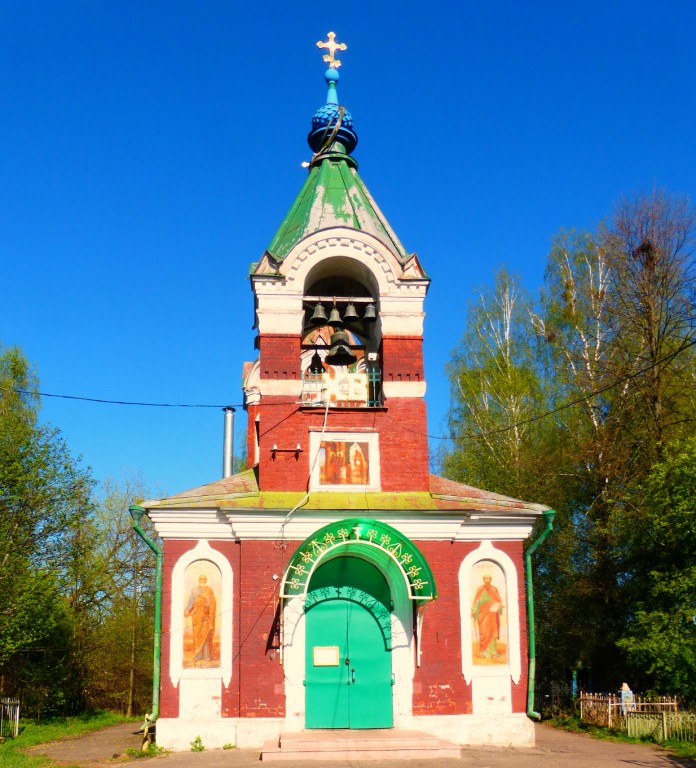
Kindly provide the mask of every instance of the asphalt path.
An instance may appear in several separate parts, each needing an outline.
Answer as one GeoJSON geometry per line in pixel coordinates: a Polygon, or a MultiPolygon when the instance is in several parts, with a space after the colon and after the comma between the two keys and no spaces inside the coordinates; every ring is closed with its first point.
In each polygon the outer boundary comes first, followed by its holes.
{"type": "MultiPolygon", "coordinates": [[[[355,766],[368,763],[371,768],[395,768],[406,761],[408,768],[595,768],[696,768],[696,761],[675,757],[655,746],[639,744],[626,744],[591,738],[587,735],[564,732],[542,724],[536,726],[536,747],[530,748],[462,747],[461,759],[447,759],[396,761],[295,761],[272,764],[277,766],[324,768],[331,766],[355,766]]],[[[259,765],[259,750],[238,749],[226,750],[206,750],[202,752],[174,752],[149,759],[129,759],[126,750],[139,750],[141,738],[133,733],[134,724],[129,722],[79,737],[38,746],[29,750],[31,754],[47,755],[61,767],[102,768],[109,765],[115,766],[166,768],[246,768],[259,765]]]]}

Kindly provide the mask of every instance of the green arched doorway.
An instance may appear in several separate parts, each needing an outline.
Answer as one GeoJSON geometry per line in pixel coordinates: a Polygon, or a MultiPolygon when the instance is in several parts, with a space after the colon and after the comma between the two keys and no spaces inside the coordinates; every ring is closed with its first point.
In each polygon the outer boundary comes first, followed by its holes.
{"type": "Polygon", "coordinates": [[[309,582],[306,599],[306,728],[350,728],[354,729],[385,728],[393,726],[391,635],[392,598],[388,583],[378,568],[360,557],[345,555],[325,561],[314,571],[309,582]]]}

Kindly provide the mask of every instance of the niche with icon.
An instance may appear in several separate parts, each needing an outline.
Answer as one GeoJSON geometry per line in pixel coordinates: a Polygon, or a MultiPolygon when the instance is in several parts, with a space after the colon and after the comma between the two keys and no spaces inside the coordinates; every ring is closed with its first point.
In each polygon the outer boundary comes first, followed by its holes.
{"type": "Polygon", "coordinates": [[[332,490],[379,489],[379,447],[377,434],[338,432],[313,432],[310,436],[310,451],[319,455],[312,474],[311,487],[317,490],[332,490]]]}
{"type": "Polygon", "coordinates": [[[184,588],[185,600],[183,608],[184,623],[183,642],[183,669],[214,668],[220,667],[220,627],[218,606],[220,602],[221,588],[221,572],[215,564],[207,560],[196,560],[187,567],[184,574],[184,588]]]}

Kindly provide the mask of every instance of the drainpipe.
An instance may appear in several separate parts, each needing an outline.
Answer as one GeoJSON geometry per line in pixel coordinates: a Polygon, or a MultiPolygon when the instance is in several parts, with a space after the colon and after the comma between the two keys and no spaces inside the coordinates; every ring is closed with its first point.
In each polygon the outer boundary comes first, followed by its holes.
{"type": "Polygon", "coordinates": [[[542,532],[537,540],[532,543],[525,553],[525,570],[527,605],[529,659],[528,678],[527,717],[537,721],[541,720],[541,714],[533,710],[534,704],[535,676],[536,668],[536,649],[533,592],[532,567],[531,556],[540,544],[546,539],[553,529],[553,521],[556,514],[554,510],[547,510],[543,512],[546,523],[546,527],[542,532]]]}
{"type": "Polygon", "coordinates": [[[140,520],[146,511],[144,507],[137,505],[133,505],[128,508],[133,520],[133,528],[156,555],[155,613],[154,622],[154,649],[152,710],[150,714],[146,714],[142,730],[147,738],[150,724],[155,722],[159,715],[160,675],[161,640],[162,577],[163,555],[162,550],[144,531],[140,526],[140,520]]]}

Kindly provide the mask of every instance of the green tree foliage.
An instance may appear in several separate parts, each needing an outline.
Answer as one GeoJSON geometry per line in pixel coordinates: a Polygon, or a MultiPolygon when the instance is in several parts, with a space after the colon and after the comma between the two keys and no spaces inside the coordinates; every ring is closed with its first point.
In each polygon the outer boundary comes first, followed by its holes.
{"type": "Polygon", "coordinates": [[[626,651],[629,661],[636,670],[645,670],[646,680],[658,691],[670,690],[691,701],[696,701],[696,516],[693,509],[696,496],[696,438],[692,437],[670,443],[665,450],[663,459],[655,465],[637,495],[643,496],[637,506],[639,513],[632,516],[625,532],[633,550],[640,550],[645,560],[645,573],[625,635],[619,642],[619,646],[626,651]]]}
{"type": "Polygon", "coordinates": [[[97,493],[89,472],[73,458],[59,431],[38,421],[37,379],[19,348],[0,348],[0,693],[20,696],[24,712],[39,717],[43,714],[79,712],[88,707],[108,707],[129,714],[149,709],[152,677],[152,593],[154,562],[149,549],[132,530],[127,506],[148,496],[141,478],[132,479],[120,484],[110,481],[97,493]]]}
{"type": "Polygon", "coordinates": [[[680,594],[694,584],[686,571],[672,581],[654,565],[659,558],[645,524],[655,516],[654,472],[673,445],[691,435],[696,420],[694,346],[696,338],[692,211],[685,200],[657,192],[622,201],[611,218],[594,233],[560,234],[549,255],[543,290],[537,302],[521,298],[524,294],[504,272],[470,312],[465,333],[448,369],[453,392],[449,426],[453,446],[442,459],[443,472],[455,479],[553,506],[557,511],[555,531],[538,557],[536,579],[540,674],[564,680],[578,663],[592,672],[595,688],[615,689],[624,678],[678,693],[678,678],[661,675],[640,656],[636,627],[659,626],[659,616],[645,604],[645,596],[666,588],[680,594]],[[498,327],[514,329],[507,335],[488,331],[498,327]]]}
{"type": "Polygon", "coordinates": [[[541,436],[533,420],[545,402],[542,381],[538,373],[534,349],[529,345],[528,324],[532,304],[515,279],[503,271],[497,275],[494,290],[482,292],[469,308],[466,331],[448,366],[448,373],[451,385],[450,432],[459,443],[458,450],[443,453],[442,463],[445,473],[452,477],[466,477],[468,482],[488,487],[495,487],[502,493],[519,492],[520,488],[531,491],[536,487],[540,463],[535,460],[539,453],[533,448],[541,436]]]}
{"type": "Polygon", "coordinates": [[[22,691],[27,690],[37,710],[54,704],[79,706],[61,686],[59,674],[47,674],[52,669],[69,670],[69,638],[72,630],[69,605],[63,588],[65,574],[63,568],[72,547],[71,534],[90,513],[91,480],[87,472],[79,468],[58,431],[37,423],[38,401],[34,394],[36,381],[27,361],[17,348],[0,349],[0,552],[0,666],[6,686],[22,691]]]}
{"type": "MultiPolygon", "coordinates": [[[[149,548],[133,530],[128,506],[152,496],[141,477],[135,475],[120,482],[108,478],[101,486],[95,519],[98,534],[95,543],[96,560],[101,563],[99,601],[92,628],[89,663],[91,684],[90,691],[90,705],[121,710],[126,716],[147,711],[151,705],[153,658],[153,593],[155,560],[149,548]]],[[[141,520],[152,539],[157,537],[148,519],[141,520]]]]}

